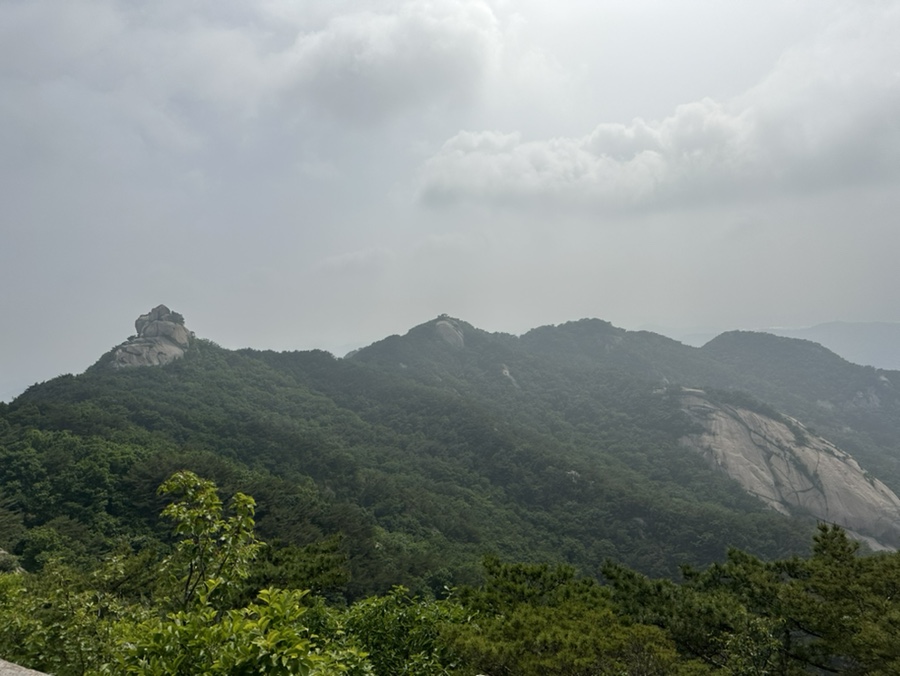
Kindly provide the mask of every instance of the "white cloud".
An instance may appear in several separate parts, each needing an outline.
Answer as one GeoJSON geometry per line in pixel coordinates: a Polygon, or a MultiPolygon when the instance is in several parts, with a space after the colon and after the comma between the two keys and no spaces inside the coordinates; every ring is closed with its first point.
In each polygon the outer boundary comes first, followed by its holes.
{"type": "Polygon", "coordinates": [[[770,76],[740,97],[722,104],[709,98],[677,107],[671,115],[659,121],[634,120],[629,124],[600,124],[587,136],[523,141],[518,134],[463,131],[447,141],[420,169],[420,198],[429,203],[483,202],[531,207],[536,203],[548,203],[556,207],[588,207],[614,210],[720,200],[763,193],[827,188],[848,183],[885,180],[900,173],[900,41],[900,8],[881,4],[861,13],[845,16],[816,40],[786,53],[770,76]]]}
{"type": "Polygon", "coordinates": [[[496,18],[484,2],[446,0],[442,2],[408,2],[392,13],[363,12],[334,17],[321,31],[300,35],[286,59],[300,97],[307,97],[333,115],[354,119],[378,119],[399,108],[439,103],[444,104],[467,99],[477,93],[491,67],[499,47],[499,31],[496,18]]]}
{"type": "MultiPolygon", "coordinates": [[[[255,123],[264,133],[273,126],[285,128],[299,115],[307,126],[317,118],[367,124],[425,107],[465,102],[477,95],[494,63],[501,36],[490,6],[482,0],[443,0],[370,3],[365,11],[344,2],[331,5],[239,2],[195,3],[167,0],[137,6],[125,0],[91,0],[73,5],[43,0],[0,4],[0,86],[24,91],[27,96],[44,87],[67,83],[73,90],[71,96],[86,101],[105,101],[117,124],[152,143],[169,133],[181,144],[193,135],[231,142],[248,137],[248,125],[255,123]]],[[[57,109],[57,120],[77,115],[79,106],[57,109]]]]}

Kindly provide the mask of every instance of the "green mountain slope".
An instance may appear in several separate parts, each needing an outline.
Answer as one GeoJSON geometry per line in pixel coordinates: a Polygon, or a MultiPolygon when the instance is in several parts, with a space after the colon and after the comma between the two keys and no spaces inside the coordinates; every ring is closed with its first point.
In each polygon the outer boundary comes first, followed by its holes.
{"type": "MultiPolygon", "coordinates": [[[[188,468],[215,480],[228,493],[240,490],[257,497],[259,534],[283,545],[334,547],[347,560],[342,592],[354,597],[402,583],[418,589],[475,580],[479,558],[487,552],[521,561],[566,561],[593,575],[608,557],[652,575],[672,575],[680,564],[702,565],[721,558],[730,545],[770,558],[806,550],[812,520],[786,517],[767,509],[678,441],[697,427],[683,411],[674,384],[739,388],[792,413],[823,409],[812,396],[838,385],[879,383],[878,374],[786,356],[794,374],[780,379],[759,364],[772,359],[763,345],[755,353],[724,338],[698,350],[647,332],[627,332],[595,319],[539,328],[520,337],[488,333],[449,317],[441,317],[340,360],[320,351],[283,353],[223,349],[208,341],[194,340],[182,359],[160,367],[110,369],[107,355],[82,375],[61,377],[34,387],[0,410],[0,547],[16,553],[27,567],[38,567],[53,553],[86,560],[123,539],[136,548],[166,539],[156,519],[161,505],[154,488],[175,469],[188,468]]],[[[860,438],[844,432],[887,468],[891,467],[891,450],[874,431],[860,438]]],[[[883,410],[870,415],[887,431],[895,420],[883,410]]],[[[832,394],[853,399],[851,386],[832,394]]],[[[835,425],[851,419],[846,406],[835,425]]]]}

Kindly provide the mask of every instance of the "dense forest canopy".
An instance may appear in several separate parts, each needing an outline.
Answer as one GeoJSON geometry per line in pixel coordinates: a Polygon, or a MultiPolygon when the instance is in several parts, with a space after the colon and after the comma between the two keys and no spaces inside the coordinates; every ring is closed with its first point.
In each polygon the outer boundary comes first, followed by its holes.
{"type": "MultiPolygon", "coordinates": [[[[254,531],[255,499],[239,492],[232,497],[227,513],[214,483],[182,470],[160,485],[159,494],[175,497],[161,512],[172,525],[173,541],[164,552],[118,550],[84,571],[50,559],[38,573],[0,572],[0,650],[6,657],[57,674],[367,674],[383,676],[448,674],[597,675],[704,675],[836,673],[893,675],[900,667],[900,553],[858,556],[858,545],[837,527],[819,526],[811,557],[767,562],[739,550],[731,550],[726,561],[701,570],[685,568],[683,583],[651,579],[609,560],[603,570],[606,586],[566,565],[505,563],[496,557],[483,558],[483,582],[444,590],[441,595],[412,595],[402,587],[343,606],[294,586],[274,587],[269,576],[252,573],[266,546],[254,531]]],[[[317,554],[306,551],[292,561],[316,564],[317,554]]],[[[283,561],[274,574],[295,572],[283,561]]],[[[341,565],[332,559],[323,568],[341,565]]]]}

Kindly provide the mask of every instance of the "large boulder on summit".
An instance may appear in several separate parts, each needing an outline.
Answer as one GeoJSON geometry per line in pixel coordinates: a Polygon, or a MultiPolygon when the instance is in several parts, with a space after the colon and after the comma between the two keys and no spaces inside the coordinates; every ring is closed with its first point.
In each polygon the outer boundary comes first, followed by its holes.
{"type": "Polygon", "coordinates": [[[185,328],[183,316],[164,305],[159,305],[146,314],[141,315],[135,322],[136,335],[115,349],[110,365],[115,368],[135,366],[157,366],[166,364],[182,357],[189,347],[193,334],[185,328]]]}
{"type": "Polygon", "coordinates": [[[159,305],[148,313],[140,316],[135,322],[135,328],[138,336],[144,338],[164,338],[186,349],[190,343],[190,335],[184,325],[184,319],[182,315],[171,311],[164,305],[159,305]]]}

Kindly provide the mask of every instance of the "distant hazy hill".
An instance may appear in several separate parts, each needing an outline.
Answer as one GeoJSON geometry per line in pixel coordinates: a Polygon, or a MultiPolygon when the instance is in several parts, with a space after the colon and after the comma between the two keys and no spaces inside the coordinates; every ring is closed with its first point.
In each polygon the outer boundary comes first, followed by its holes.
{"type": "MultiPolygon", "coordinates": [[[[803,339],[818,343],[851,362],[883,369],[900,370],[900,322],[829,322],[810,327],[800,328],[762,328],[757,331],[784,337],[803,339]]],[[[722,332],[707,328],[685,329],[676,329],[668,327],[654,326],[648,329],[670,337],[690,346],[701,347],[722,332]]]]}
{"type": "Polygon", "coordinates": [[[776,335],[814,341],[830,349],[853,363],[873,366],[884,369],[900,370],[900,323],[865,323],[831,322],[807,328],[795,329],[765,329],[776,335]]]}

